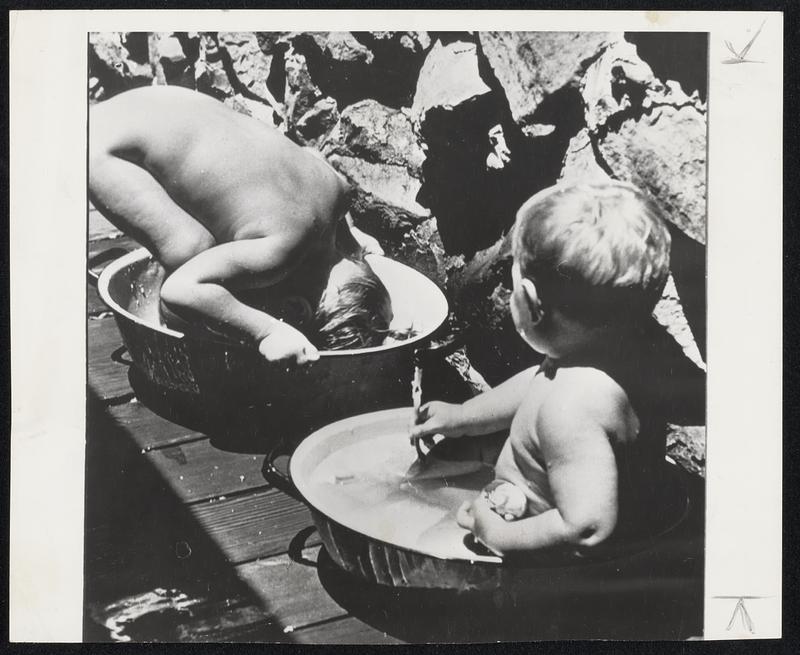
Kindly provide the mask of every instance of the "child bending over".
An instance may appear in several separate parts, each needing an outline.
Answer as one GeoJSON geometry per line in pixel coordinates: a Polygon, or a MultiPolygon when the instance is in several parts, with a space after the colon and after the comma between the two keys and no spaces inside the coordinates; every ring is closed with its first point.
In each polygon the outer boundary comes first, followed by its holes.
{"type": "Polygon", "coordinates": [[[514,230],[511,311],[518,332],[531,347],[546,356],[542,364],[522,372],[497,387],[459,405],[434,401],[422,406],[411,436],[416,439],[440,433],[446,437],[468,437],[511,428],[496,464],[496,480],[476,499],[458,509],[457,521],[497,554],[554,547],[590,549],[614,535],[637,533],[658,510],[659,495],[666,493],[661,483],[665,467],[665,425],[651,371],[650,343],[645,327],[668,277],[670,237],[656,204],[634,187],[623,182],[598,185],[556,186],[536,194],[519,209],[514,230]]]}
{"type": "Polygon", "coordinates": [[[299,329],[311,335],[323,348],[357,348],[382,344],[392,317],[388,292],[363,257],[363,245],[380,252],[376,241],[352,228],[347,211],[349,184],[313,150],[299,147],[272,128],[232,110],[208,96],[177,87],[149,87],[129,91],[91,108],[89,126],[89,189],[91,201],[105,217],[149,249],[168,273],[160,293],[166,323],[183,330],[202,329],[252,343],[266,359],[306,362],[318,359],[319,351],[299,329]]]}

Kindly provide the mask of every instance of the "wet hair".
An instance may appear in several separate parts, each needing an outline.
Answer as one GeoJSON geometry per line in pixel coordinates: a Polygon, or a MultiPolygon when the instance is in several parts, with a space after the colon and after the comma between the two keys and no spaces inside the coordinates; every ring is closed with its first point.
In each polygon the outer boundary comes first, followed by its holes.
{"type": "Polygon", "coordinates": [[[320,302],[315,318],[317,336],[316,345],[322,350],[334,350],[364,348],[382,345],[385,339],[390,332],[385,310],[391,304],[387,289],[361,254],[347,259],[358,267],[358,272],[350,277],[340,288],[335,303],[320,302]]]}
{"type": "Polygon", "coordinates": [[[670,236],[660,210],[653,199],[631,184],[611,181],[594,184],[556,185],[534,195],[518,210],[513,239],[513,253],[523,275],[535,283],[542,304],[557,307],[564,315],[595,325],[621,319],[640,318],[651,313],[659,299],[669,274],[670,236]]]}

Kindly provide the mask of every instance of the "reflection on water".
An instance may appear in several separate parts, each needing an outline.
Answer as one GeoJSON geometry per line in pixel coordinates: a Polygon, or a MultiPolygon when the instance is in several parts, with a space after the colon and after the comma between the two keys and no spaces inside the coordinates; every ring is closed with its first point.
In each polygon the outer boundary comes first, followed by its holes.
{"type": "Polygon", "coordinates": [[[418,461],[415,449],[409,446],[407,432],[400,430],[366,439],[336,449],[319,462],[310,477],[310,500],[335,521],[380,540],[443,556],[474,558],[462,543],[465,533],[455,522],[456,510],[465,501],[472,500],[493,477],[493,468],[476,458],[440,459],[432,452],[423,464],[418,461]]]}

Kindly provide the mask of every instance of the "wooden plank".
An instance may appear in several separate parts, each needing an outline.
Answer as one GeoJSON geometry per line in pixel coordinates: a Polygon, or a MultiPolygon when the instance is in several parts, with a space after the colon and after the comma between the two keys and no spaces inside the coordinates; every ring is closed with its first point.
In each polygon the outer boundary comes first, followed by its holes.
{"type": "Polygon", "coordinates": [[[175,445],[151,451],[145,454],[155,469],[159,471],[179,499],[186,503],[195,502],[267,486],[269,485],[261,473],[264,456],[222,451],[213,447],[206,438],[200,441],[175,445]]]}
{"type": "MultiPolygon", "coordinates": [[[[187,507],[204,529],[205,534],[212,539],[225,555],[229,562],[240,563],[258,558],[264,558],[285,552],[291,540],[300,530],[313,524],[310,514],[306,506],[274,488],[242,496],[195,504],[187,507]]],[[[318,538],[313,543],[319,543],[318,538]]]]}
{"type": "Polygon", "coordinates": [[[320,582],[317,571],[314,565],[319,548],[313,547],[302,550],[302,555],[309,563],[305,564],[294,561],[286,554],[237,566],[236,571],[238,576],[259,598],[270,615],[284,626],[288,633],[310,624],[348,615],[329,595],[320,582]]]}
{"type": "Polygon", "coordinates": [[[354,617],[347,618],[331,621],[308,627],[292,633],[293,639],[296,643],[307,644],[400,644],[404,642],[370,626],[354,617]]]}
{"type": "Polygon", "coordinates": [[[88,384],[96,395],[103,400],[113,400],[132,392],[128,379],[128,365],[112,360],[112,354],[123,346],[123,342],[113,318],[88,319],[87,335],[88,357],[88,384]]]}
{"type": "Polygon", "coordinates": [[[118,427],[124,429],[129,436],[141,450],[146,451],[167,446],[171,446],[204,438],[204,434],[168,420],[154,413],[137,400],[108,408],[107,412],[113,419],[118,427]]]}
{"type": "Polygon", "coordinates": [[[142,592],[118,597],[106,602],[89,602],[86,607],[87,617],[85,633],[92,641],[175,642],[207,642],[276,641],[285,640],[284,628],[271,618],[249,593],[221,597],[198,590],[188,593],[181,589],[157,587],[142,592]]]}

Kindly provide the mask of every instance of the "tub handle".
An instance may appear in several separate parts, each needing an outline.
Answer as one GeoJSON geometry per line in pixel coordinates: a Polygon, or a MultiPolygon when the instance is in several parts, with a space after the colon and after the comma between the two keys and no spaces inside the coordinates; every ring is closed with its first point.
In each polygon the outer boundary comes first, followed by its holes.
{"type": "Polygon", "coordinates": [[[107,264],[116,259],[131,252],[125,248],[117,247],[112,247],[95,254],[88,258],[87,263],[87,281],[96,288],[102,269],[96,272],[94,269],[103,264],[107,264]]]}
{"type": "Polygon", "coordinates": [[[277,488],[293,498],[302,502],[305,502],[303,497],[292,480],[289,471],[289,463],[291,456],[288,451],[288,445],[283,439],[268,452],[265,458],[262,468],[262,474],[266,480],[277,488]],[[285,460],[285,464],[280,464],[278,460],[285,460]]]}
{"type": "Polygon", "coordinates": [[[295,562],[313,568],[318,568],[317,562],[308,558],[303,554],[303,550],[307,547],[308,540],[317,530],[316,526],[312,525],[300,530],[291,540],[287,549],[287,553],[290,559],[295,562]]]}

